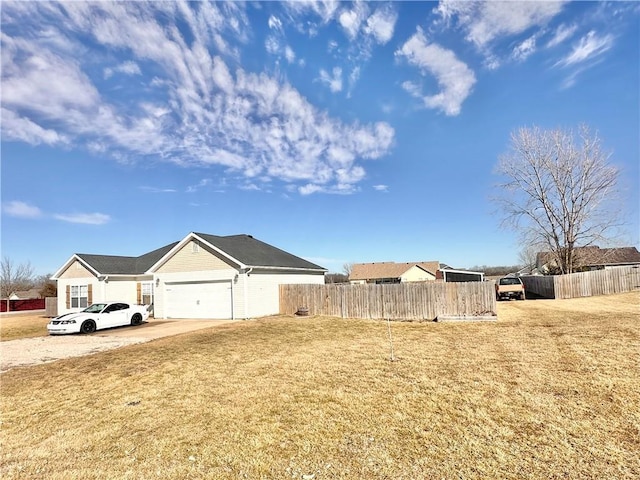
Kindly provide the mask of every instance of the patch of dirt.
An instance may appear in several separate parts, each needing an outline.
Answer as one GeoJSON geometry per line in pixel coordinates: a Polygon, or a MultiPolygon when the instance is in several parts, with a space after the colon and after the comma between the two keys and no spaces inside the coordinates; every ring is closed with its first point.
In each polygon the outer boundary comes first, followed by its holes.
{"type": "Polygon", "coordinates": [[[16,367],[35,365],[52,362],[60,359],[95,354],[103,351],[146,342],[159,338],[181,334],[205,328],[213,327],[235,322],[234,320],[185,320],[175,321],[153,320],[138,327],[126,327],[104,330],[92,335],[69,335],[45,336],[4,341],[0,343],[0,373],[16,367]]]}
{"type": "Polygon", "coordinates": [[[12,368],[46,363],[65,358],[82,356],[147,341],[142,338],[130,338],[99,336],[84,336],[69,335],[65,336],[51,336],[30,338],[6,341],[1,343],[2,355],[0,361],[0,372],[4,372],[12,368]]]}

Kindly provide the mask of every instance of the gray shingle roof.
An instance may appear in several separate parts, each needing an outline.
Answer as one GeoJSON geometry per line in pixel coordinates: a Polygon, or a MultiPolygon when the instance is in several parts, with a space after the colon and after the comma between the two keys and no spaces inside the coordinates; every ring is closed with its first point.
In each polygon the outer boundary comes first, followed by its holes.
{"type": "Polygon", "coordinates": [[[99,273],[105,275],[139,275],[143,274],[154,264],[174,247],[179,242],[174,242],[170,244],[138,257],[105,255],[85,254],[78,254],[76,255],[99,273]]]}
{"type": "Polygon", "coordinates": [[[218,236],[200,233],[194,233],[199,237],[247,266],[256,266],[277,267],[301,269],[325,270],[324,268],[256,239],[249,235],[218,236]]]}
{"type": "MultiPolygon", "coordinates": [[[[258,240],[249,235],[218,236],[199,233],[195,233],[201,238],[243,264],[252,267],[274,267],[300,269],[325,270],[324,268],[308,261],[258,240]]],[[[146,272],[180,242],[175,242],[138,257],[88,254],[78,254],[76,255],[97,272],[102,275],[141,275],[146,272]]]]}

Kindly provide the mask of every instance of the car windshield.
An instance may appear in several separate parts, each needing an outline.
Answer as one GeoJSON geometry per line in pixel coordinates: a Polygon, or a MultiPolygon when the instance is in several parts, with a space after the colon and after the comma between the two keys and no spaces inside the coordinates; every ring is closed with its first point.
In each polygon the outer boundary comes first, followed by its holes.
{"type": "Polygon", "coordinates": [[[100,313],[105,308],[107,304],[103,303],[96,303],[98,304],[93,304],[83,310],[83,312],[92,313],[100,313]]]}
{"type": "Polygon", "coordinates": [[[499,282],[500,285],[517,285],[521,283],[519,278],[501,278],[499,282]]]}

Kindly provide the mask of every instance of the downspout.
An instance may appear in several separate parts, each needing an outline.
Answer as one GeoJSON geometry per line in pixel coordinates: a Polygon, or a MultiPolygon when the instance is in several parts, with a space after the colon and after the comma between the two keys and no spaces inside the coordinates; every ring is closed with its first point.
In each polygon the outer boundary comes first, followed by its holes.
{"type": "Polygon", "coordinates": [[[252,273],[253,267],[250,267],[249,269],[245,271],[244,288],[244,315],[245,319],[248,319],[249,317],[248,313],[249,309],[249,299],[247,290],[248,288],[248,281],[251,271],[252,273]]]}
{"type": "Polygon", "coordinates": [[[106,288],[107,281],[109,277],[109,275],[107,275],[101,280],[103,281],[102,290],[102,301],[106,301],[107,297],[106,288]]]}
{"type": "Polygon", "coordinates": [[[231,280],[231,304],[232,314],[231,319],[235,321],[235,290],[234,286],[237,281],[238,276],[236,273],[233,278],[231,280]]]}

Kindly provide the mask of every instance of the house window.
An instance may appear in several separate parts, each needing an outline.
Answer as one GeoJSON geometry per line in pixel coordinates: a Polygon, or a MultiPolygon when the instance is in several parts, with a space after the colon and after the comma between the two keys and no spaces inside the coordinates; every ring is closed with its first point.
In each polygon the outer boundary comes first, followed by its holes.
{"type": "Polygon", "coordinates": [[[141,304],[145,305],[149,305],[153,304],[153,282],[146,282],[141,284],[141,304]]]}
{"type": "Polygon", "coordinates": [[[86,308],[88,305],[88,285],[79,285],[77,286],[71,286],[70,291],[70,300],[71,308],[86,308]]]}
{"type": "Polygon", "coordinates": [[[198,253],[199,251],[199,243],[197,241],[193,241],[192,244],[192,253],[198,253]]]}

